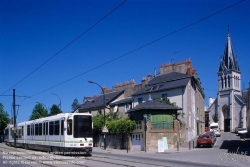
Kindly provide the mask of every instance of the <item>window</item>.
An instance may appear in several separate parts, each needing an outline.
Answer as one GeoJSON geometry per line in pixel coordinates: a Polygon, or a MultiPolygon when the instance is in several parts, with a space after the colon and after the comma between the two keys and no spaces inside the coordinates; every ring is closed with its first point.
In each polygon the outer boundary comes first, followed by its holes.
{"type": "Polygon", "coordinates": [[[39,124],[38,131],[39,129],[38,135],[42,135],[42,123],[39,123],[39,124]]]}
{"type": "Polygon", "coordinates": [[[38,124],[35,124],[35,135],[38,135],[38,124]]]}
{"type": "Polygon", "coordinates": [[[79,115],[75,115],[74,118],[74,131],[73,136],[74,138],[87,137],[92,137],[92,116],[79,115]]]}
{"type": "Polygon", "coordinates": [[[162,94],[162,99],[165,100],[167,99],[167,92],[166,94],[162,94]]]}
{"type": "Polygon", "coordinates": [[[67,123],[67,135],[72,135],[72,120],[68,120],[67,123]]]}
{"type": "Polygon", "coordinates": [[[54,122],[52,121],[53,122],[49,122],[49,135],[54,135],[54,122]]]}
{"type": "Polygon", "coordinates": [[[224,81],[223,83],[223,77],[221,77],[221,86],[223,90],[224,81]]]}
{"type": "Polygon", "coordinates": [[[46,135],[48,135],[49,123],[50,122],[46,122],[45,125],[45,129],[46,135]]]}
{"type": "Polygon", "coordinates": [[[24,127],[22,125],[22,136],[24,136],[24,127]]]}
{"type": "Polygon", "coordinates": [[[27,136],[30,136],[30,125],[27,125],[27,136]]]}
{"type": "Polygon", "coordinates": [[[60,128],[59,127],[59,121],[55,121],[54,128],[54,135],[59,135],[60,128]]]}
{"type": "Polygon", "coordinates": [[[174,126],[173,124],[174,116],[175,115],[169,114],[163,114],[161,115],[152,115],[150,116],[151,124],[151,128],[154,129],[168,129],[173,130],[174,126]]]}
{"type": "Polygon", "coordinates": [[[140,105],[143,101],[143,98],[138,98],[138,102],[140,105]]]}
{"type": "Polygon", "coordinates": [[[64,120],[61,120],[61,135],[64,135],[64,120]]]}

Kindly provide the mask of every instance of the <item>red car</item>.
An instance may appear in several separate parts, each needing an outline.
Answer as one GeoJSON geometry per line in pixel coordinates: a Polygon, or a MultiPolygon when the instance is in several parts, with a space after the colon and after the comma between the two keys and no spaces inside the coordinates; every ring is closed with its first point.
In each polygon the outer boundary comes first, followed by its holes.
{"type": "Polygon", "coordinates": [[[205,127],[205,132],[209,132],[210,130],[210,128],[209,127],[205,127]]]}
{"type": "Polygon", "coordinates": [[[199,148],[201,146],[208,146],[212,148],[215,142],[215,137],[212,133],[208,132],[204,133],[206,134],[200,135],[197,139],[197,147],[199,148]]]}

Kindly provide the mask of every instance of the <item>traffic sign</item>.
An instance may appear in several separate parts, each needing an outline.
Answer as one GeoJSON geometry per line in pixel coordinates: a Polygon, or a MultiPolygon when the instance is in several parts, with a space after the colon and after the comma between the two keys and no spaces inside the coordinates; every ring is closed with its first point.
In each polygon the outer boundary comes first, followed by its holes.
{"type": "Polygon", "coordinates": [[[108,129],[106,125],[105,125],[102,130],[103,133],[108,133],[108,129]]]}

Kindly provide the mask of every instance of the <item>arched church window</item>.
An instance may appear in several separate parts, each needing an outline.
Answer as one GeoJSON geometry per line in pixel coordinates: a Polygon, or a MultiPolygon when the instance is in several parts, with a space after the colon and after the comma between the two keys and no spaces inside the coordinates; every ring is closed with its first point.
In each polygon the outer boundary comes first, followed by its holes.
{"type": "Polygon", "coordinates": [[[233,83],[233,87],[236,87],[236,79],[234,75],[233,80],[234,78],[233,83]]]}
{"type": "Polygon", "coordinates": [[[228,75],[228,86],[230,89],[230,77],[228,75]]]}
{"type": "Polygon", "coordinates": [[[227,86],[227,80],[226,76],[224,77],[225,83],[225,89],[227,86]]]}
{"type": "Polygon", "coordinates": [[[221,77],[221,86],[223,90],[223,85],[224,85],[223,81],[223,77],[221,77]]]}

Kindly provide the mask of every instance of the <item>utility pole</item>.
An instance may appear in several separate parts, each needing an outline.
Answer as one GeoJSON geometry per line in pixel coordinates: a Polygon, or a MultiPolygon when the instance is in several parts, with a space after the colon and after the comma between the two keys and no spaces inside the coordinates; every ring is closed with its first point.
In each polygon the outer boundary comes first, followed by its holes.
{"type": "Polygon", "coordinates": [[[13,105],[14,119],[14,146],[16,149],[16,130],[17,132],[16,127],[16,108],[15,95],[15,89],[13,89],[13,105]]]}

